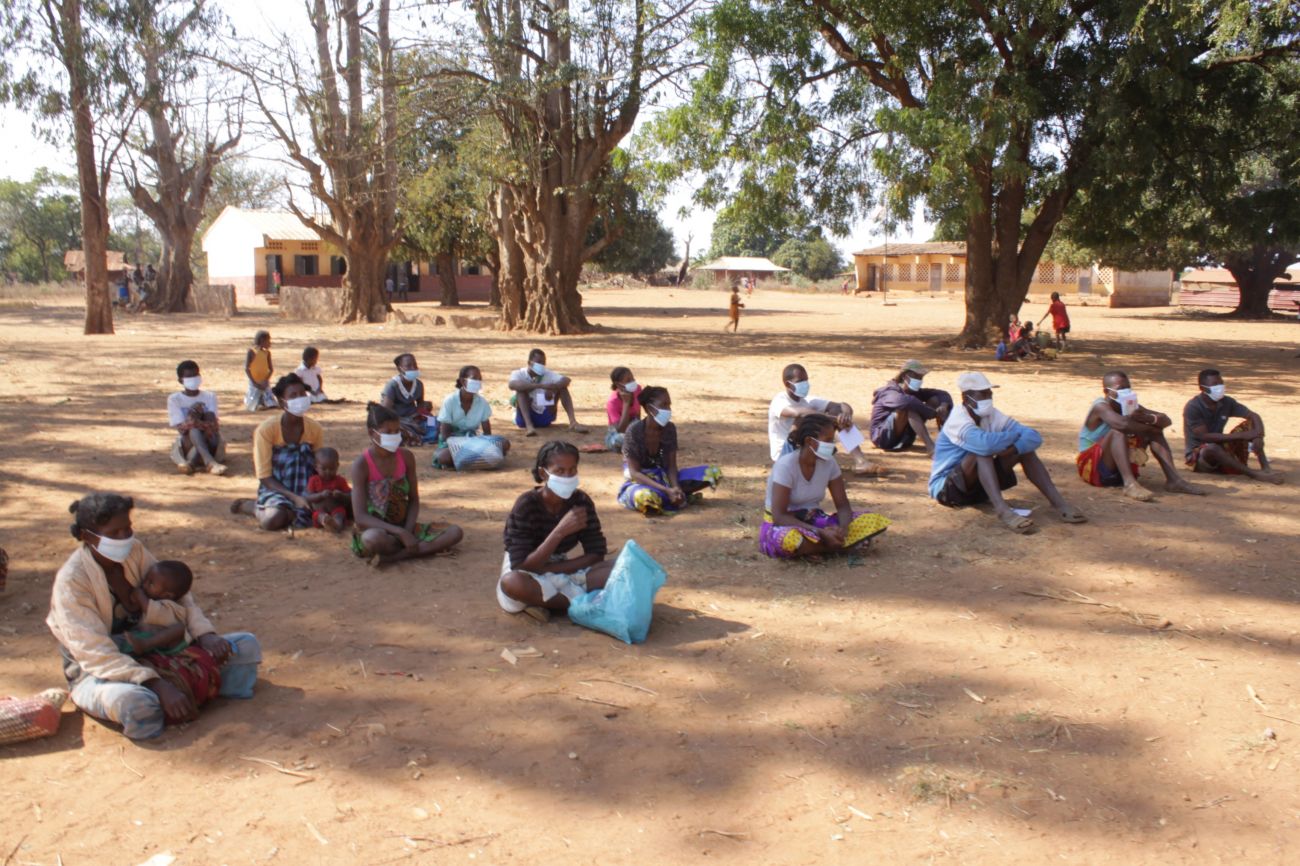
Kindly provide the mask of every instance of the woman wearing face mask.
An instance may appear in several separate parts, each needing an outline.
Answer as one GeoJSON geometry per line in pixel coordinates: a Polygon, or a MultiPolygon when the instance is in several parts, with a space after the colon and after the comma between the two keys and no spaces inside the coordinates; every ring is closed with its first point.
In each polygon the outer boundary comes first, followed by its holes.
{"type": "MultiPolygon", "coordinates": [[[[72,504],[72,534],[80,543],[55,576],[47,624],[59,644],[73,702],[89,716],[120,725],[124,734],[131,739],[147,739],[161,735],[165,722],[193,721],[199,714],[192,698],[159,676],[156,670],[121,652],[113,640],[135,627],[145,613],[134,590],[156,560],[134,536],[131,523],[132,498],[114,494],[93,493],[72,504]]],[[[178,601],[184,606],[196,656],[219,667],[221,697],[251,698],[262,653],[257,639],[249,633],[217,634],[189,592],[178,601]]]]}
{"type": "Polygon", "coordinates": [[[257,500],[237,499],[231,505],[231,513],[255,516],[261,528],[269,531],[307,527],[312,524],[312,505],[306,498],[309,480],[315,473],[315,451],[325,445],[322,426],[307,416],[313,398],[298,375],[288,374],[277,381],[272,391],[283,412],[259,425],[253,436],[254,469],[260,483],[257,500]]]}
{"type": "Polygon", "coordinates": [[[759,535],[760,550],[772,558],[788,558],[859,552],[867,548],[872,538],[887,529],[891,521],[878,514],[852,511],[839,466],[834,458],[837,423],[831,416],[814,413],[799,416],[789,437],[792,450],[777,459],[768,478],[764,516],[759,535]],[[828,490],[837,511],[830,516],[819,508],[828,490]]]}
{"type": "Polygon", "coordinates": [[[497,602],[509,613],[525,613],[540,621],[548,621],[551,611],[567,611],[570,601],[584,593],[604,587],[613,563],[605,559],[608,549],[592,499],[578,488],[579,449],[566,441],[550,441],[540,448],[532,474],[539,486],[518,497],[506,521],[504,533],[505,554],[497,587],[497,602]],[[567,555],[581,544],[582,555],[567,555]]]}
{"type": "Polygon", "coordinates": [[[437,417],[440,440],[432,462],[435,468],[476,469],[495,469],[502,465],[511,443],[504,437],[492,434],[490,419],[492,415],[491,406],[481,394],[482,376],[479,368],[470,365],[461,368],[456,381],[456,390],[445,398],[437,417]]]}
{"type": "Polygon", "coordinates": [[[428,556],[447,550],[462,540],[463,532],[458,526],[444,523],[419,523],[420,504],[416,463],[411,452],[402,447],[403,434],[399,417],[392,410],[372,402],[367,408],[368,447],[353,463],[350,472],[355,529],[352,544],[353,554],[367,559],[375,566],[411,558],[428,556]]]}
{"type": "Polygon", "coordinates": [[[628,427],[640,417],[641,411],[640,397],[642,390],[630,369],[619,365],[611,370],[611,395],[607,403],[607,417],[609,425],[605,439],[605,449],[612,451],[621,451],[625,434],[628,427]]]}
{"type": "Polygon", "coordinates": [[[666,388],[651,386],[641,390],[641,400],[646,417],[633,423],[627,428],[623,445],[625,482],[619,492],[618,501],[626,508],[639,511],[646,516],[679,510],[702,495],[704,488],[715,488],[723,476],[719,467],[707,465],[694,466],[679,470],[677,463],[678,442],[676,425],[671,421],[671,399],[666,388]]]}
{"type": "Polygon", "coordinates": [[[437,439],[436,421],[431,426],[429,416],[432,410],[432,404],[424,399],[425,392],[419,367],[413,354],[404,352],[393,359],[397,372],[385,385],[381,394],[381,402],[384,407],[396,413],[401,420],[403,444],[409,447],[417,447],[437,439]]]}

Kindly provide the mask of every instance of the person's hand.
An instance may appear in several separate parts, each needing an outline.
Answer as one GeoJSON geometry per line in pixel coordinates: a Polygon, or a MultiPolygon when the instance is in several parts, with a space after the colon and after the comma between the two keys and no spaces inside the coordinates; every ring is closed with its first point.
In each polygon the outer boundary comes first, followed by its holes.
{"type": "Polygon", "coordinates": [[[219,666],[225,663],[233,653],[233,647],[230,642],[212,631],[197,638],[195,642],[212,656],[214,660],[219,666]]]}
{"type": "Polygon", "coordinates": [[[298,509],[309,509],[312,507],[312,503],[308,499],[303,496],[297,495],[291,495],[291,499],[298,509]]]}
{"type": "Polygon", "coordinates": [[[198,717],[197,709],[191,698],[186,695],[166,681],[161,679],[155,679],[144,684],[157,695],[165,715],[170,720],[181,722],[192,721],[198,717]]]}
{"type": "Polygon", "coordinates": [[[130,632],[124,634],[125,641],[130,645],[133,654],[138,655],[142,654],[146,651],[144,648],[144,642],[140,637],[130,632]]]}
{"type": "Polygon", "coordinates": [[[410,531],[402,527],[396,534],[406,550],[415,550],[419,544],[419,539],[410,531]]]}
{"type": "Polygon", "coordinates": [[[588,521],[587,509],[582,506],[576,506],[567,512],[556,526],[556,530],[564,537],[577,533],[586,528],[588,521]]]}
{"type": "Polygon", "coordinates": [[[841,430],[848,429],[853,423],[853,416],[851,412],[844,411],[839,414],[836,419],[837,428],[841,430]]]}
{"type": "Polygon", "coordinates": [[[838,548],[843,547],[845,539],[845,534],[843,529],[837,525],[822,527],[818,529],[818,535],[826,546],[833,548],[838,548]]]}
{"type": "Polygon", "coordinates": [[[624,388],[620,387],[618,391],[618,396],[621,402],[628,404],[630,404],[634,396],[634,393],[628,391],[624,388]]]}
{"type": "Polygon", "coordinates": [[[998,458],[1012,458],[1018,455],[1018,451],[1014,444],[1013,444],[994,455],[998,458]]]}
{"type": "Polygon", "coordinates": [[[675,505],[680,505],[685,501],[686,497],[683,490],[679,487],[672,487],[667,491],[671,502],[675,505]]]}

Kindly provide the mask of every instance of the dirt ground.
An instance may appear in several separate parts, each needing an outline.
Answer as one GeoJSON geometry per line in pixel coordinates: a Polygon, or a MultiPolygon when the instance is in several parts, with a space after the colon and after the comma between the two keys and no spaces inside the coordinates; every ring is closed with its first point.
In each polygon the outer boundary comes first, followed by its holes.
{"type": "Polygon", "coordinates": [[[1135,503],[1081,483],[1073,466],[1077,429],[1106,369],[1128,369],[1144,404],[1174,416],[1173,445],[1182,453],[1181,410],[1203,365],[1222,368],[1231,393],[1264,416],[1278,469],[1295,469],[1300,448],[1300,325],[1227,322],[1165,310],[1072,309],[1076,347],[1056,363],[995,365],[990,356],[935,348],[962,320],[959,302],[756,293],[735,336],[723,335],[725,293],[659,290],[590,291],[587,309],[601,330],[583,338],[536,339],[423,325],[328,327],[283,323],[269,310],[218,322],[190,316],[122,318],[115,338],[85,338],[72,302],[0,307],[0,540],[14,563],[0,603],[0,693],[24,694],[62,683],[54,643],[43,623],[53,574],[70,551],[67,504],[93,488],[134,494],[136,531],[157,556],[187,559],[199,574],[194,592],[221,629],[255,631],[266,652],[255,699],[211,704],[199,721],[141,746],[67,708],[56,738],[1,749],[0,857],[5,864],[136,864],[164,852],[180,863],[827,863],[1295,863],[1300,855],[1298,486],[1198,477],[1212,495],[1135,503]],[[648,643],[631,647],[560,620],[546,626],[500,612],[493,596],[505,513],[528,479],[535,442],[508,428],[515,450],[503,472],[465,475],[420,470],[426,512],[465,527],[459,555],[375,572],[351,556],[342,537],[268,534],[227,512],[231,498],[253,494],[249,439],[257,418],[241,411],[243,353],[255,329],[270,328],[277,369],[291,370],[304,343],[321,347],[327,392],[353,402],[313,410],[331,442],[350,458],[364,445],[363,401],[376,396],[400,350],[417,353],[431,397],[447,394],[461,363],[479,364],[504,432],[506,377],[536,342],[574,383],[581,418],[601,431],[610,367],[630,365],[639,382],[670,387],[686,462],[719,462],[727,479],[702,507],[653,521],[616,507],[621,462],[612,454],[583,455],[581,474],[613,545],[633,537],[669,570],[648,643]],[[1092,519],[1084,526],[1064,526],[1026,482],[1012,504],[1036,509],[1039,534],[1015,537],[981,510],[948,511],[926,498],[927,461],[920,453],[887,457],[892,478],[850,483],[850,499],[896,521],[863,565],[781,563],[759,556],[755,538],[767,466],[765,410],[787,361],[808,366],[815,393],[850,401],[865,417],[872,392],[909,356],[933,365],[927,384],[951,388],[958,372],[982,368],[1000,384],[997,405],[1045,434],[1043,455],[1063,493],[1092,519]],[[222,402],[232,475],[180,477],[168,462],[164,405],[178,359],[195,358],[222,402]],[[501,650],[530,647],[541,655],[507,663],[501,650]]]}

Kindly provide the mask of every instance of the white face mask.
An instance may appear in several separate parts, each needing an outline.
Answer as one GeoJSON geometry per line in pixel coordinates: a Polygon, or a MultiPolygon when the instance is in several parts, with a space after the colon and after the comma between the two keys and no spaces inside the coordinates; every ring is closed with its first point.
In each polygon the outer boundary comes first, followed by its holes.
{"type": "Polygon", "coordinates": [[[532,362],[529,366],[532,373],[538,376],[542,376],[547,372],[547,368],[540,362],[532,362]]]}
{"type": "Polygon", "coordinates": [[[923,380],[919,378],[909,377],[906,382],[910,391],[919,391],[923,386],[923,380]]]}
{"type": "Polygon", "coordinates": [[[810,380],[805,379],[805,380],[798,382],[790,382],[788,383],[796,396],[802,398],[808,395],[810,388],[810,380]]]}
{"type": "Polygon", "coordinates": [[[982,418],[987,417],[993,413],[993,399],[976,400],[973,410],[976,415],[982,418]]]}
{"type": "Polygon", "coordinates": [[[672,415],[671,409],[661,409],[654,407],[649,407],[654,419],[659,426],[664,427],[670,422],[672,415]]]}
{"type": "Polygon", "coordinates": [[[1219,384],[1206,387],[1206,395],[1213,401],[1218,402],[1226,395],[1226,385],[1222,384],[1219,384]]]}
{"type": "Polygon", "coordinates": [[[390,452],[396,452],[401,445],[402,441],[402,435],[399,431],[398,433],[378,433],[378,444],[381,448],[390,452]]]}
{"type": "Polygon", "coordinates": [[[815,454],[819,459],[826,460],[831,460],[836,452],[836,447],[834,441],[830,442],[818,441],[815,446],[815,454]]]}
{"type": "Polygon", "coordinates": [[[548,472],[548,476],[546,482],[546,486],[558,497],[565,500],[569,499],[579,487],[579,477],[576,475],[568,477],[557,476],[548,472]]]}
{"type": "Polygon", "coordinates": [[[202,376],[192,376],[183,378],[181,381],[183,388],[188,391],[198,391],[202,383],[202,376]]]}
{"type": "Polygon", "coordinates": [[[312,401],[310,396],[303,396],[290,399],[285,401],[285,407],[286,411],[295,416],[301,417],[305,415],[312,405],[312,401]]]}
{"type": "Polygon", "coordinates": [[[476,394],[480,392],[482,385],[481,379],[464,379],[464,390],[471,394],[476,394]]]}
{"type": "Polygon", "coordinates": [[[1129,416],[1136,410],[1139,404],[1136,392],[1130,388],[1114,390],[1115,400],[1119,403],[1122,416],[1129,416]]]}
{"type": "Polygon", "coordinates": [[[82,530],[96,536],[98,541],[94,549],[103,557],[117,563],[122,563],[127,559],[134,544],[134,536],[132,535],[124,539],[109,538],[89,530],[82,530]]]}
{"type": "Polygon", "coordinates": [[[636,391],[638,387],[638,383],[635,381],[629,381],[622,386],[627,392],[632,393],[636,391]]]}

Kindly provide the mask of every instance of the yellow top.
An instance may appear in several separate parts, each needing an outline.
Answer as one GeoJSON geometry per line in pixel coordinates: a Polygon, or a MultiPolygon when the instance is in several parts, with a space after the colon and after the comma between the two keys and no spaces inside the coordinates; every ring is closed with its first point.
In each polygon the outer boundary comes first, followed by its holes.
{"type": "Polygon", "coordinates": [[[269,349],[258,347],[252,347],[253,356],[248,365],[248,371],[251,379],[258,382],[267,381],[271,375],[272,369],[269,349]]]}
{"type": "MultiPolygon", "coordinates": [[[[258,426],[253,437],[253,453],[255,473],[258,479],[270,478],[273,473],[273,448],[285,444],[281,422],[281,413],[276,413],[274,417],[269,418],[258,426]]],[[[303,417],[304,428],[301,442],[309,444],[315,452],[324,446],[323,429],[319,423],[308,417],[303,417]]]]}

